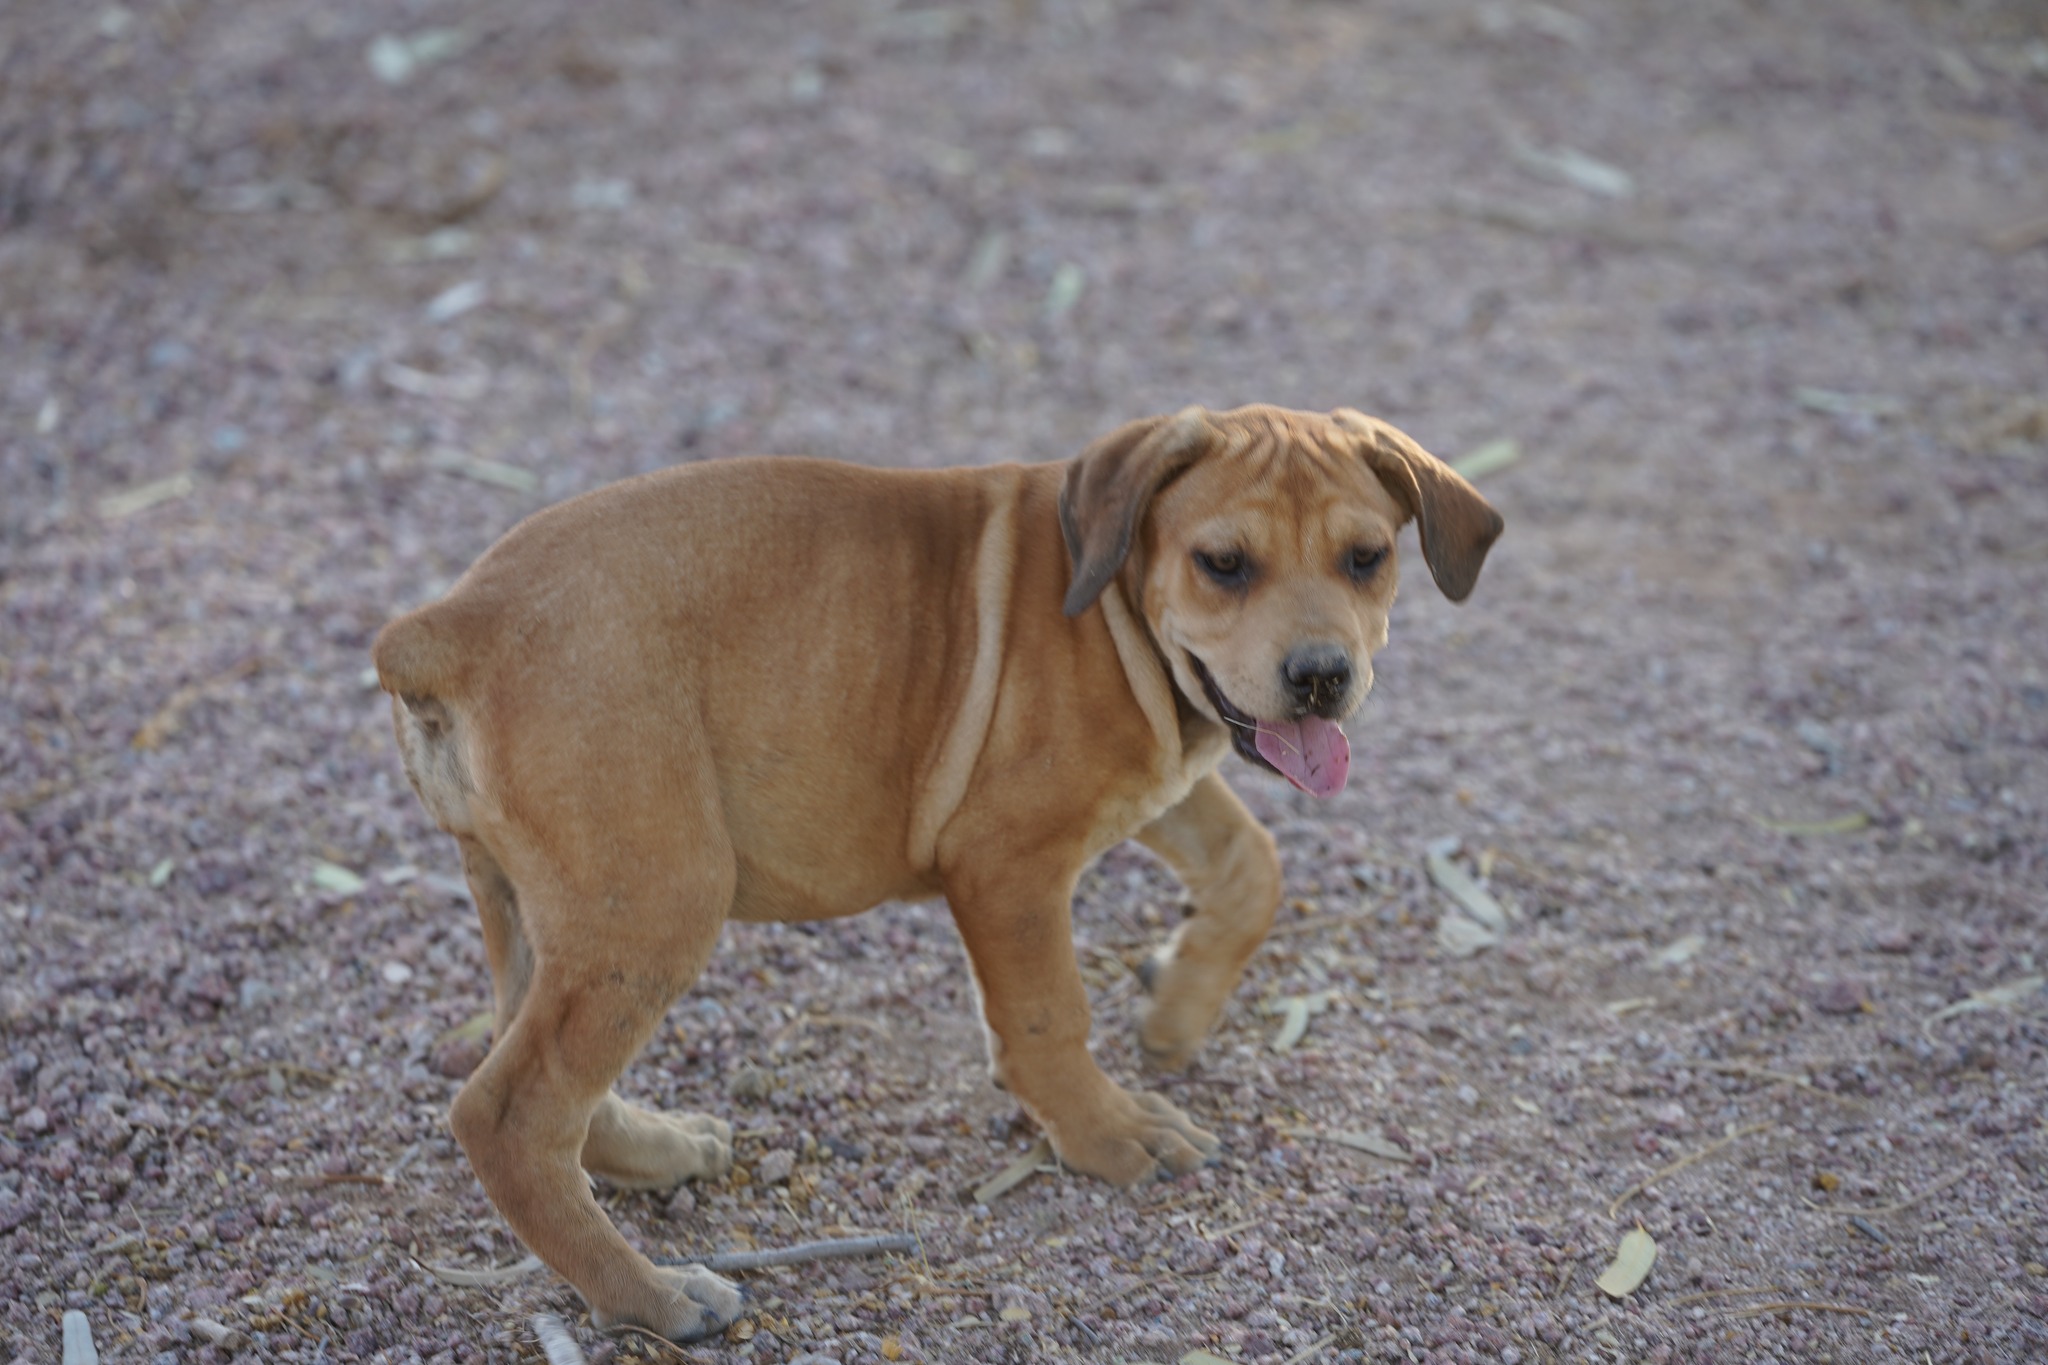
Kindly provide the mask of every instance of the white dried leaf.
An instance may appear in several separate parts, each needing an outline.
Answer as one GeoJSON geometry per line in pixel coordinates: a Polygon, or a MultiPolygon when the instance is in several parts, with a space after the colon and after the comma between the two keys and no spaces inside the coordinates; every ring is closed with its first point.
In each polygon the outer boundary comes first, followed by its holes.
{"type": "Polygon", "coordinates": [[[1975,992],[1965,999],[1948,1005],[1928,1016],[1921,1025],[1924,1034],[1936,1024],[1961,1014],[1980,1010],[2012,1008],[2037,992],[2048,982],[2048,977],[2036,974],[1975,992]]]}
{"type": "Polygon", "coordinates": [[[488,289],[483,281],[474,279],[457,283],[434,297],[425,307],[424,316],[429,323],[438,324],[445,323],[477,308],[487,301],[488,289]]]}
{"type": "Polygon", "coordinates": [[[348,868],[323,860],[314,860],[310,877],[312,883],[317,889],[337,895],[352,895],[360,893],[366,886],[364,879],[348,868]]]}
{"type": "Polygon", "coordinates": [[[1813,411],[1844,416],[1879,417],[1903,415],[1909,408],[1904,398],[1888,394],[1839,391],[1815,387],[1800,387],[1794,390],[1795,401],[1801,406],[1813,411]]]}
{"type": "Polygon", "coordinates": [[[587,1358],[562,1320],[551,1314],[538,1314],[532,1320],[532,1326],[550,1365],[587,1365],[587,1358]]]}
{"type": "Polygon", "coordinates": [[[181,473],[146,483],[102,497],[97,504],[99,515],[106,520],[121,520],[164,503],[187,497],[195,491],[197,484],[191,473],[181,473]]]}
{"type": "Polygon", "coordinates": [[[1305,1034],[1310,1017],[1306,1001],[1300,997],[1293,997],[1285,1002],[1285,1017],[1282,1025],[1272,1042],[1272,1049],[1277,1053],[1284,1053],[1291,1050],[1305,1034]]]}
{"type": "Polygon", "coordinates": [[[441,1282],[461,1287],[485,1287],[505,1284],[544,1269],[544,1263],[536,1256],[530,1255],[520,1261],[503,1266],[474,1270],[455,1267],[443,1267],[416,1260],[420,1268],[441,1282]]]}
{"type": "Polygon", "coordinates": [[[1519,443],[1509,437],[1489,442],[1478,447],[1452,462],[1453,469],[1464,478],[1473,481],[1508,467],[1520,458],[1519,443]]]}
{"type": "Polygon", "coordinates": [[[463,452],[449,447],[438,447],[429,455],[428,462],[432,468],[461,476],[476,482],[521,493],[531,493],[539,488],[540,478],[529,470],[503,462],[470,456],[463,452]]]}
{"type": "Polygon", "coordinates": [[[1446,914],[1439,919],[1436,934],[1437,943],[1444,952],[1455,958],[1470,957],[1501,942],[1499,935],[1481,924],[1454,914],[1446,914]]]}
{"type": "Polygon", "coordinates": [[[388,33],[378,35],[366,48],[365,59],[374,75],[381,81],[393,86],[405,84],[421,70],[457,56],[470,45],[470,37],[461,29],[444,27],[426,29],[404,36],[388,33]]]}
{"type": "Polygon", "coordinates": [[[1308,995],[1283,997],[1267,1004],[1264,1013],[1284,1015],[1283,1022],[1272,1043],[1273,1051],[1284,1053],[1296,1046],[1305,1034],[1310,1018],[1325,1011],[1336,997],[1337,992],[1328,990],[1308,995]]]}
{"type": "Polygon", "coordinates": [[[1036,1173],[1058,1168],[1050,1140],[1041,1137],[1025,1154],[973,1190],[972,1196],[975,1203],[988,1205],[1036,1173]]]}
{"type": "Polygon", "coordinates": [[[1692,960],[1704,945],[1704,937],[1695,932],[1683,936],[1655,954],[1652,960],[1654,965],[1667,968],[1681,965],[1692,960]]]}
{"type": "Polygon", "coordinates": [[[1449,896],[1474,920],[1496,934],[1505,933],[1509,917],[1498,901],[1487,892],[1450,857],[1458,843],[1453,839],[1435,841],[1426,851],[1425,865],[1432,882],[1449,896]]]}
{"type": "Polygon", "coordinates": [[[1070,312],[1080,299],[1087,283],[1086,274],[1080,266],[1072,262],[1064,262],[1056,269],[1043,305],[1044,320],[1049,324],[1058,323],[1070,312]]]}
{"type": "Polygon", "coordinates": [[[1348,1130],[1325,1131],[1310,1129],[1292,1129],[1292,1136],[1327,1142],[1396,1162],[1411,1163],[1416,1159],[1410,1152],[1389,1140],[1374,1134],[1348,1130]]]}
{"type": "Polygon", "coordinates": [[[99,1355],[93,1340],[89,1321],[83,1311],[67,1310],[62,1317],[62,1365],[99,1365],[99,1355]]]}
{"type": "Polygon", "coordinates": [[[1535,175],[1607,198],[1628,199],[1635,194],[1634,180],[1627,172],[1570,147],[1542,148],[1517,139],[1510,146],[1515,159],[1535,175]]]}
{"type": "Polygon", "coordinates": [[[1639,1227],[1624,1235],[1613,1261],[1596,1282],[1603,1292],[1617,1299],[1630,1294],[1644,1282],[1657,1257],[1658,1249],[1654,1239],[1639,1227]]]}

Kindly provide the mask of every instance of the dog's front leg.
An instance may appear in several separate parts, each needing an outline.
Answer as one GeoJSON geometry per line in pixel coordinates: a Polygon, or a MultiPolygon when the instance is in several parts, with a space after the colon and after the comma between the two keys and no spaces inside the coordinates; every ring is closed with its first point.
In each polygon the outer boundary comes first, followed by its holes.
{"type": "Polygon", "coordinates": [[[1178,804],[1138,833],[1135,838],[1167,862],[1189,891],[1193,913],[1139,970],[1151,1000],[1140,1028],[1140,1039],[1151,1061],[1164,1068],[1178,1068],[1190,1060],[1221,1012],[1245,965],[1270,928],[1282,893],[1282,873],[1273,840],[1216,772],[1209,773],[1178,804]]]}
{"type": "Polygon", "coordinates": [[[970,868],[949,873],[945,887],[975,972],[996,1076],[1046,1130],[1063,1164],[1121,1185],[1130,1185],[1165,1170],[1178,1174],[1197,1169],[1219,1149],[1219,1141],[1161,1096],[1129,1093],[1105,1076],[1087,1050],[1091,1014],[1071,940],[1071,894],[1078,871],[1043,857],[1004,858],[983,853],[970,868]]]}

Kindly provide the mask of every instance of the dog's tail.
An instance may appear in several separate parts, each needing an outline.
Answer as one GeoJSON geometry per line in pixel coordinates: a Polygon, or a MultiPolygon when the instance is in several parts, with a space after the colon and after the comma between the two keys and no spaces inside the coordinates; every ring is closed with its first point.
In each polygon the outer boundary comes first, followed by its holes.
{"type": "Polygon", "coordinates": [[[385,626],[374,642],[372,654],[381,688],[417,711],[425,700],[445,698],[461,689],[466,671],[464,653],[460,644],[460,634],[446,618],[451,605],[444,601],[408,613],[385,626]]]}

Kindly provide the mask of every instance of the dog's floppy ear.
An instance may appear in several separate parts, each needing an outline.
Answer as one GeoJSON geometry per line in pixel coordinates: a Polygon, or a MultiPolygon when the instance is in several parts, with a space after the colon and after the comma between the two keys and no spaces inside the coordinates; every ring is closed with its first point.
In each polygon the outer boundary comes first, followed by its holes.
{"type": "Polygon", "coordinates": [[[1193,405],[1174,415],[1131,422],[1091,444],[1068,467],[1059,498],[1059,518],[1074,570],[1064,604],[1065,615],[1075,617],[1092,605],[1127,558],[1145,509],[1158,491],[1205,453],[1218,435],[1203,409],[1193,405]]]}
{"type": "Polygon", "coordinates": [[[1403,503],[1418,522],[1423,555],[1440,590],[1452,601],[1463,601],[1472,590],[1489,549],[1504,529],[1504,520],[1468,481],[1393,426],[1349,408],[1336,410],[1331,416],[1337,426],[1359,437],[1363,456],[1388,490],[1403,503]]]}

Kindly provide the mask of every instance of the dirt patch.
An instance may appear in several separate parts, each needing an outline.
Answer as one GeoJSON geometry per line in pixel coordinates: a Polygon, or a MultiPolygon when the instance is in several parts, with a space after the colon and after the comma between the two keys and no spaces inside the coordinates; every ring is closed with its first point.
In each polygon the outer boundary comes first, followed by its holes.
{"type": "MultiPolygon", "coordinates": [[[[0,879],[0,1358],[52,1359],[63,1309],[83,1309],[108,1359],[538,1359],[532,1315],[557,1313],[597,1355],[676,1358],[639,1339],[601,1342],[550,1275],[463,1289],[420,1270],[518,1259],[444,1127],[447,1100],[479,1052],[488,985],[454,857],[403,785],[365,651],[384,618],[436,591],[521,514],[642,468],[766,449],[903,465],[1061,458],[1118,421],[1195,402],[1364,407],[1450,456],[1512,438],[1521,457],[1484,481],[1510,526],[1472,603],[1454,610],[1410,578],[1343,798],[1315,805],[1234,763],[1231,777],[1281,837],[1289,908],[1195,1072],[1155,1083],[1229,1142],[1224,1166],[1132,1195],[1041,1173],[984,1208],[960,1199],[1035,1136],[985,1077],[960,951],[941,907],[898,907],[823,928],[738,928],[624,1085],[645,1101],[730,1116],[748,1176],[666,1198],[606,1195],[620,1226],[656,1254],[915,1229],[927,1256],[752,1275],[751,1336],[679,1353],[707,1360],[1173,1360],[1198,1347],[1243,1360],[2020,1360],[2048,1354],[2048,1001],[2039,984],[2048,881],[2048,388],[2048,25],[2026,4],[1158,4],[1073,0],[976,7],[666,3],[77,6],[37,0],[0,28],[0,879]],[[1452,835],[1455,862],[1515,916],[1481,951],[1423,864],[1452,835]],[[1647,1283],[1616,1301],[1593,1283],[1638,1222],[1659,1245],[1647,1283]]],[[[1177,891],[1142,854],[1117,850],[1085,879],[1076,917],[1107,1069],[1137,1079],[1130,965],[1177,914],[1177,891]]]]}

